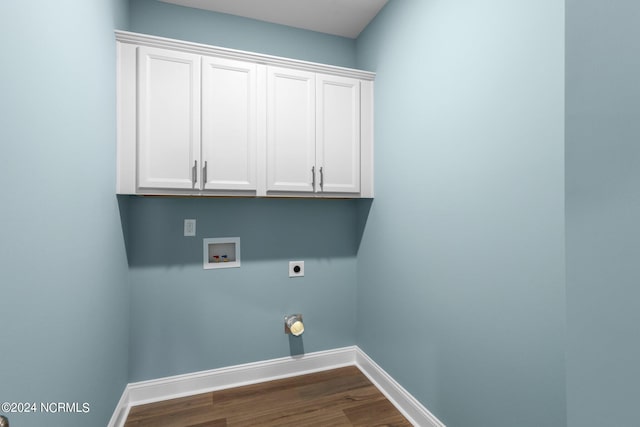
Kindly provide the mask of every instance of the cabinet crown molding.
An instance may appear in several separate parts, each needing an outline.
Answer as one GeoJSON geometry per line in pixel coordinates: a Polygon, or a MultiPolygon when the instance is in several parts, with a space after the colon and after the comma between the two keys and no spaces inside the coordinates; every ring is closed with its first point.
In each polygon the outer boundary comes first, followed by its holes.
{"type": "Polygon", "coordinates": [[[376,78],[374,72],[317,63],[245,51],[232,49],[197,43],[125,31],[115,30],[116,41],[137,45],[170,49],[184,52],[252,62],[265,65],[280,66],[301,70],[354,78],[368,81],[372,81],[376,78]]]}

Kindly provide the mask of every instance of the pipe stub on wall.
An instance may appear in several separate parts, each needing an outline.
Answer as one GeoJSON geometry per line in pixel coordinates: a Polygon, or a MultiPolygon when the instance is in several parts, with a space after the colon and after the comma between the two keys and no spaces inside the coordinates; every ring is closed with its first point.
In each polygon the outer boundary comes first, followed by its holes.
{"type": "Polygon", "coordinates": [[[291,334],[295,336],[300,336],[304,331],[304,325],[302,319],[302,314],[292,314],[294,315],[285,316],[285,334],[291,334]]]}

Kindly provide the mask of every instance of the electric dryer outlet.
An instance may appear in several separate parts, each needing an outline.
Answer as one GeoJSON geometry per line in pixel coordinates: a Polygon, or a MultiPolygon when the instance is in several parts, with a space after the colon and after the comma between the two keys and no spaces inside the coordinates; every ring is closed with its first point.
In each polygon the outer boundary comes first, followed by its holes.
{"type": "Polygon", "coordinates": [[[289,277],[303,277],[304,275],[304,261],[290,261],[289,264],[289,277]]]}

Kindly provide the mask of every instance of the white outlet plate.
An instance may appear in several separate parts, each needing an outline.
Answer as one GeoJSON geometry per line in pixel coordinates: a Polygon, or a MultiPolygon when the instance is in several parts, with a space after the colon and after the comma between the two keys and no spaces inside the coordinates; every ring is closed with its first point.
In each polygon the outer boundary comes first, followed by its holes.
{"type": "Polygon", "coordinates": [[[191,237],[196,235],[196,220],[194,219],[185,219],[184,222],[184,236],[186,236],[191,237]]]}
{"type": "Polygon", "coordinates": [[[289,277],[303,277],[304,275],[304,261],[290,261],[289,264],[289,277]]]}

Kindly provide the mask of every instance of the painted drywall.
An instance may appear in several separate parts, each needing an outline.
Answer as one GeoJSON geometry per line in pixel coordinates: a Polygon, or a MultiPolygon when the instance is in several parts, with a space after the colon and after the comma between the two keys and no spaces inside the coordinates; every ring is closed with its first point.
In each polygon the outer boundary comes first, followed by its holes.
{"type": "Polygon", "coordinates": [[[2,67],[0,71],[0,179],[4,184],[0,212],[0,402],[35,402],[37,413],[6,413],[12,426],[37,427],[45,425],[79,427],[106,425],[127,382],[129,316],[126,253],[115,194],[115,52],[114,27],[126,28],[128,8],[126,1],[106,0],[66,0],[57,2],[0,2],[2,67]],[[67,403],[73,414],[56,409],[58,402],[67,403]],[[43,413],[41,402],[57,413],[43,413]]]}
{"type": "Polygon", "coordinates": [[[531,1],[493,0],[488,1],[392,0],[357,41],[358,66],[376,72],[376,196],[368,215],[358,253],[358,345],[447,425],[459,427],[563,426],[566,422],[565,408],[564,181],[564,3],[553,0],[531,1]]]}
{"type": "Polygon", "coordinates": [[[640,3],[633,1],[618,1],[614,5],[592,0],[569,1],[565,2],[567,10],[566,95],[566,152],[567,292],[567,380],[568,426],[573,427],[609,426],[630,427],[638,425],[638,386],[640,379],[638,328],[640,321],[640,230],[637,223],[640,216],[640,85],[640,29],[637,24],[640,13],[640,3]]]}
{"type": "Polygon", "coordinates": [[[152,0],[131,0],[131,29],[136,32],[249,51],[347,67],[355,67],[355,40],[351,39],[288,27],[235,16],[179,6],[152,0]]]}
{"type": "Polygon", "coordinates": [[[131,382],[155,378],[352,345],[355,341],[356,219],[354,201],[318,200],[131,198],[128,209],[130,242],[128,250],[132,284],[131,345],[131,382]],[[241,266],[237,268],[203,270],[203,237],[241,237],[241,266]],[[302,312],[306,327],[304,334],[296,338],[284,334],[284,315],[302,312]],[[305,260],[305,277],[288,278],[289,260],[305,260]],[[197,220],[196,237],[183,237],[183,221],[186,217],[197,220]]]}

